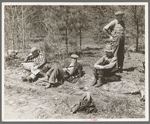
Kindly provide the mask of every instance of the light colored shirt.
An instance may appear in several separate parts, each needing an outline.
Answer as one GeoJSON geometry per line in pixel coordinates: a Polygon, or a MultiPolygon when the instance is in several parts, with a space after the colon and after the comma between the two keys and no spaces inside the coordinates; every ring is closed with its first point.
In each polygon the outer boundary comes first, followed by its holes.
{"type": "Polygon", "coordinates": [[[74,63],[71,63],[67,68],[67,72],[71,75],[74,69],[74,63]]]}
{"type": "Polygon", "coordinates": [[[120,35],[123,35],[124,34],[125,26],[123,21],[120,21],[120,22],[116,19],[112,21],[103,28],[106,30],[110,30],[111,33],[113,37],[120,35]]]}
{"type": "Polygon", "coordinates": [[[103,66],[103,69],[110,69],[114,67],[116,65],[117,61],[117,57],[108,58],[106,55],[104,56],[97,61],[94,66],[99,65],[103,66]]]}

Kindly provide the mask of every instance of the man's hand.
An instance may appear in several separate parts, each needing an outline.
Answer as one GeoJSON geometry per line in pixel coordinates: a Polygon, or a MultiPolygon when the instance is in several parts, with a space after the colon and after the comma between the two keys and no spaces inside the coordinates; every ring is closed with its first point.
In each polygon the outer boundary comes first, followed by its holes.
{"type": "Polygon", "coordinates": [[[28,61],[28,57],[26,58],[25,58],[23,62],[26,63],[28,61]]]}
{"type": "Polygon", "coordinates": [[[67,68],[63,68],[63,71],[66,72],[67,70],[67,68]]]}
{"type": "Polygon", "coordinates": [[[34,66],[33,69],[33,70],[37,70],[38,68],[38,66],[34,66]]]}
{"type": "Polygon", "coordinates": [[[100,65],[95,65],[94,67],[97,69],[104,69],[104,66],[100,65]]]}
{"type": "Polygon", "coordinates": [[[114,41],[113,37],[111,36],[110,35],[110,40],[113,41],[114,41]]]}

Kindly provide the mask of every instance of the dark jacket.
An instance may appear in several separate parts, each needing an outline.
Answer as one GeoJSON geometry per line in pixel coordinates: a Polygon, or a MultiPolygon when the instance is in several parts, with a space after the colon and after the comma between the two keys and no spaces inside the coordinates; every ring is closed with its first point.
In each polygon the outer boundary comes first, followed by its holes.
{"type": "MultiPolygon", "coordinates": [[[[81,64],[78,62],[76,63],[75,63],[73,72],[72,73],[70,76],[73,76],[82,77],[83,72],[83,68],[81,64]]],[[[66,68],[69,67],[70,63],[66,63],[67,67],[66,65],[66,68]]]]}

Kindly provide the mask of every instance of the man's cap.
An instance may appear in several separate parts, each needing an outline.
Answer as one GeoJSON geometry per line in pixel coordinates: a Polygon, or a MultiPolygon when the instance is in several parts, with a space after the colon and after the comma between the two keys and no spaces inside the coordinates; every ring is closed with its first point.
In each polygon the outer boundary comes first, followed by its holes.
{"type": "Polygon", "coordinates": [[[118,15],[124,15],[124,12],[120,11],[119,11],[115,13],[116,17],[118,15]]]}
{"type": "Polygon", "coordinates": [[[113,52],[112,47],[110,44],[107,44],[105,50],[103,51],[108,52],[113,52]]]}
{"type": "Polygon", "coordinates": [[[71,58],[77,59],[78,57],[78,55],[74,54],[73,55],[72,53],[71,58]]]}
{"type": "Polygon", "coordinates": [[[31,53],[35,52],[36,50],[37,52],[37,48],[36,47],[32,47],[31,49],[31,53]]]}
{"type": "Polygon", "coordinates": [[[32,55],[33,51],[34,53],[35,51],[39,53],[39,49],[35,48],[37,47],[33,47],[32,46],[30,55],[32,55]]]}

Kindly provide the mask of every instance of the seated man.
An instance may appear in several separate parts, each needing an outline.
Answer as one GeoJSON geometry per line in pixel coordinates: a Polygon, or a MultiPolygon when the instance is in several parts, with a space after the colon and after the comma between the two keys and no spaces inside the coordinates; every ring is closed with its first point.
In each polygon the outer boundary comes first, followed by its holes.
{"type": "Polygon", "coordinates": [[[92,86],[100,87],[101,86],[105,83],[105,77],[109,77],[113,75],[114,75],[115,71],[116,71],[117,57],[114,57],[113,55],[113,51],[111,45],[106,45],[106,50],[105,48],[106,55],[101,58],[95,63],[94,68],[94,74],[95,78],[93,83],[92,86]]]}
{"type": "Polygon", "coordinates": [[[34,46],[31,50],[31,53],[25,58],[24,63],[22,63],[25,70],[31,71],[31,75],[29,76],[24,76],[22,77],[22,81],[27,81],[31,82],[37,79],[38,77],[38,75],[40,72],[48,70],[50,68],[47,64],[46,66],[47,61],[43,54],[39,52],[41,51],[39,50],[35,47],[34,46]]]}
{"type": "Polygon", "coordinates": [[[81,64],[77,62],[78,55],[72,54],[71,57],[71,63],[67,66],[65,67],[67,68],[58,67],[56,66],[51,68],[46,74],[45,78],[44,78],[39,81],[44,81],[48,82],[48,86],[47,84],[46,88],[52,87],[50,86],[56,85],[60,80],[61,82],[62,83],[70,77],[74,77],[78,78],[76,77],[80,78],[82,75],[82,69],[83,69],[81,64]]]}

